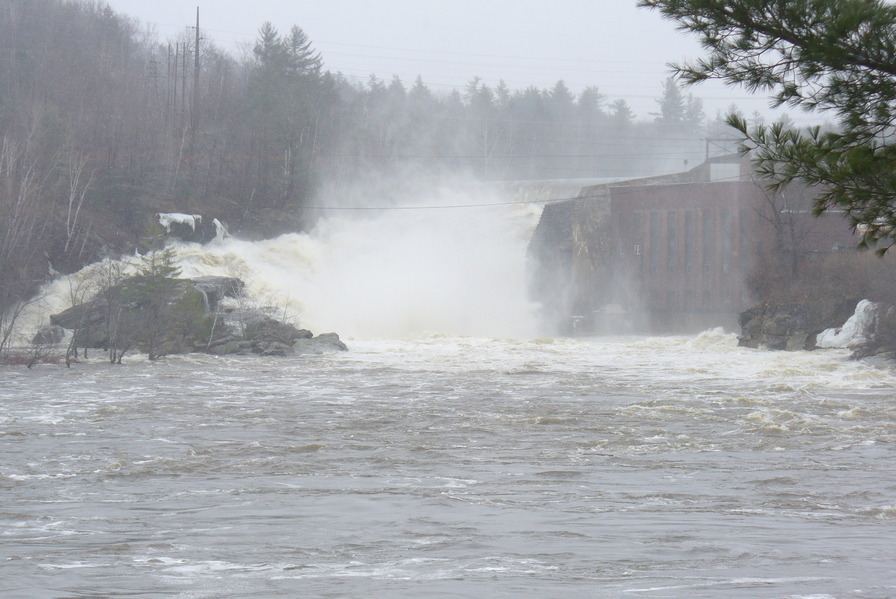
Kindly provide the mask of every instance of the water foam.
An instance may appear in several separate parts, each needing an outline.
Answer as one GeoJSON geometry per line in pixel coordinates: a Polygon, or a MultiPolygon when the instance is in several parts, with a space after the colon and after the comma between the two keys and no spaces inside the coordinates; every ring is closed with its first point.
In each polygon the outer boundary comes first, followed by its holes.
{"type": "Polygon", "coordinates": [[[288,234],[272,240],[252,243],[231,238],[202,246],[187,243],[176,247],[184,276],[225,275],[244,277],[253,300],[281,307],[288,315],[296,316],[300,325],[316,332],[333,331],[352,338],[409,338],[435,333],[491,337],[529,337],[535,335],[535,305],[527,299],[525,264],[526,245],[539,214],[530,207],[511,205],[441,208],[447,205],[496,204],[507,201],[497,191],[479,188],[475,192],[441,189],[427,199],[417,198],[385,210],[342,213],[323,219],[309,234],[288,234]]]}
{"type": "MultiPolygon", "coordinates": [[[[502,188],[467,184],[460,186],[423,188],[410,185],[403,200],[392,195],[386,208],[371,210],[362,207],[373,200],[346,201],[353,210],[328,212],[309,233],[290,233],[270,240],[248,241],[219,234],[210,244],[172,243],[183,277],[230,276],[242,278],[247,285],[242,307],[274,309],[277,316],[316,332],[335,331],[348,338],[416,338],[435,334],[505,338],[529,338],[536,335],[536,305],[527,298],[526,271],[526,248],[541,212],[541,204],[514,204],[502,188]]],[[[37,329],[49,323],[49,315],[68,309],[76,298],[85,299],[97,285],[99,273],[111,263],[107,259],[71,275],[60,277],[45,285],[36,301],[19,317],[14,345],[26,346],[37,329]]],[[[123,273],[134,273],[140,256],[124,256],[118,261],[123,273]]]]}

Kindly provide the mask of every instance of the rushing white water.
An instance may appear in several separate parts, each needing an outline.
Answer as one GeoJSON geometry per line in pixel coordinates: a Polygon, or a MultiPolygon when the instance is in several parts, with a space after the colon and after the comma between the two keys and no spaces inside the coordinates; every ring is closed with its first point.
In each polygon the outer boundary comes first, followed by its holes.
{"type": "Polygon", "coordinates": [[[402,338],[434,333],[507,337],[527,337],[535,334],[535,305],[526,298],[525,250],[539,211],[527,206],[483,206],[459,210],[445,206],[471,203],[497,204],[507,199],[483,189],[471,198],[470,194],[438,189],[435,199],[414,198],[387,210],[355,213],[323,219],[310,234],[291,234],[260,243],[251,243],[232,238],[204,246],[178,245],[178,257],[185,276],[234,275],[245,278],[252,296],[264,303],[280,306],[299,319],[301,325],[315,331],[336,331],[349,338],[402,338]]]}
{"type": "MultiPolygon", "coordinates": [[[[287,234],[274,239],[254,242],[222,236],[208,244],[172,243],[184,277],[235,276],[247,282],[245,301],[251,305],[275,309],[279,315],[315,332],[335,331],[346,338],[403,338],[435,333],[500,337],[537,337],[536,314],[538,306],[527,298],[525,250],[540,213],[542,204],[514,204],[507,191],[497,187],[475,186],[449,187],[433,185],[424,194],[418,185],[384,209],[370,211],[359,205],[355,210],[328,212],[309,233],[287,234]]],[[[18,345],[25,345],[41,325],[48,324],[50,315],[68,308],[75,298],[88,298],[98,272],[110,264],[106,261],[47,284],[38,302],[20,318],[18,345]]],[[[118,261],[125,272],[133,272],[141,257],[127,256],[118,261]]]]}

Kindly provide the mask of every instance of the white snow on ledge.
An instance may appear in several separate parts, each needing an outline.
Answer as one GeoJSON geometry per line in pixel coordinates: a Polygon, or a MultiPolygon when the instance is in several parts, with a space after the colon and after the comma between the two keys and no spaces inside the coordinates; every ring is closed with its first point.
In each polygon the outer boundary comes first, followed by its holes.
{"type": "Polygon", "coordinates": [[[224,240],[225,237],[229,236],[229,232],[224,224],[216,218],[213,221],[216,231],[216,235],[214,240],[219,242],[224,240]]]}
{"type": "Polygon", "coordinates": [[[160,225],[162,225],[169,233],[172,224],[186,224],[195,232],[197,223],[201,222],[201,215],[190,215],[179,213],[159,213],[158,216],[160,225]]]}
{"type": "Polygon", "coordinates": [[[877,317],[879,306],[875,303],[868,300],[862,300],[857,304],[855,312],[841,327],[828,329],[818,334],[815,345],[820,348],[833,348],[848,349],[856,347],[868,342],[876,327],[877,317]]]}

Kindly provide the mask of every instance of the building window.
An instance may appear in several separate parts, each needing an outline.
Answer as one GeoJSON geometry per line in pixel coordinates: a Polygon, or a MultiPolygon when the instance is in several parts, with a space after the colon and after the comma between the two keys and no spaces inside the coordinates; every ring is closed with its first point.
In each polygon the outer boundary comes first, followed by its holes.
{"type": "Polygon", "coordinates": [[[660,249],[661,245],[660,213],[653,210],[650,214],[650,231],[649,240],[650,262],[650,273],[655,276],[659,270],[660,249]]]}
{"type": "Polygon", "coordinates": [[[730,272],[730,263],[732,244],[732,224],[730,212],[726,210],[721,213],[721,254],[722,264],[721,269],[724,274],[730,272]]]}
{"type": "Polygon", "coordinates": [[[639,212],[633,212],[631,221],[632,230],[632,234],[636,236],[636,237],[640,237],[643,233],[642,229],[643,225],[643,213],[639,212]]]}
{"type": "Polygon", "coordinates": [[[747,210],[740,210],[740,242],[739,246],[741,267],[745,270],[748,266],[750,257],[751,241],[751,233],[750,229],[751,223],[751,213],[747,210]]]}
{"type": "Polygon", "coordinates": [[[707,210],[702,212],[702,228],[703,250],[703,269],[705,273],[710,273],[713,269],[714,247],[714,216],[712,211],[707,210]]]}
{"type": "Polygon", "coordinates": [[[684,235],[685,257],[685,271],[689,273],[694,272],[696,256],[696,237],[694,213],[692,210],[685,213],[685,228],[684,235]]]}
{"type": "Polygon", "coordinates": [[[669,273],[675,273],[678,268],[678,212],[669,212],[667,215],[667,269],[669,273]]]}

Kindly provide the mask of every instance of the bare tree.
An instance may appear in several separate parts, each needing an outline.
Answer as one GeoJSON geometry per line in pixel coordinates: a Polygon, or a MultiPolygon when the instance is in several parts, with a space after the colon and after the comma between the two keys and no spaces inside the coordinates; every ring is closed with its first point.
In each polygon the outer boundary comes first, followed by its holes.
{"type": "Polygon", "coordinates": [[[786,259],[790,277],[796,277],[799,271],[801,262],[805,255],[807,239],[812,227],[810,199],[787,188],[772,191],[762,182],[754,178],[753,182],[762,193],[764,200],[763,205],[753,208],[759,217],[770,224],[774,232],[773,254],[786,259]]]}
{"type": "Polygon", "coordinates": [[[34,302],[35,283],[32,279],[30,266],[40,253],[42,233],[46,223],[41,220],[44,182],[46,175],[41,174],[37,158],[30,149],[4,135],[0,149],[0,352],[8,349],[17,321],[27,306],[34,302]]]}
{"type": "Polygon", "coordinates": [[[85,198],[91,186],[95,181],[95,170],[85,174],[88,161],[87,157],[71,152],[69,156],[67,172],[69,181],[66,214],[65,230],[66,240],[63,251],[67,254],[72,249],[75,242],[79,218],[85,198]]]}

